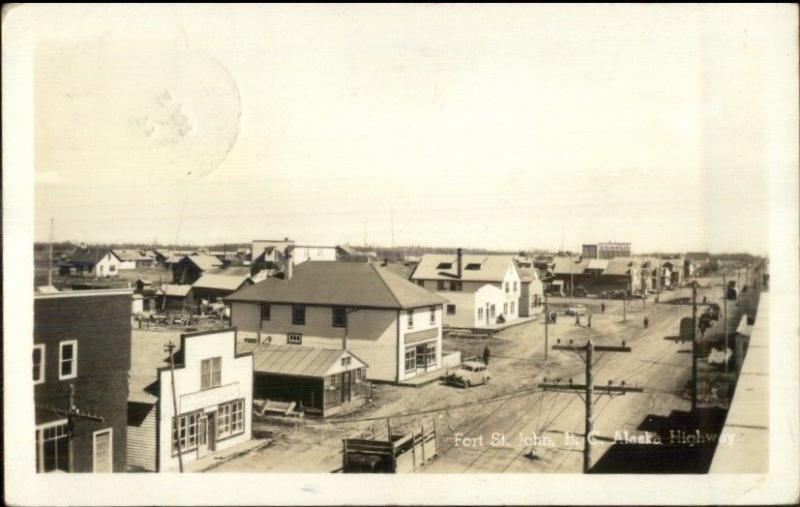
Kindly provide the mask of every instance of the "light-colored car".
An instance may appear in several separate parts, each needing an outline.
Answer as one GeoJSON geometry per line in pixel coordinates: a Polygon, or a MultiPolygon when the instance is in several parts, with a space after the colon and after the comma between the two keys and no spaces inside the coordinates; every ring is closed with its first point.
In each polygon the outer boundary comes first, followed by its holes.
{"type": "Polygon", "coordinates": [[[573,315],[571,316],[578,315],[585,315],[587,314],[587,310],[585,306],[581,304],[577,304],[570,307],[566,310],[566,315],[573,315]]]}
{"type": "Polygon", "coordinates": [[[458,366],[455,370],[449,373],[448,378],[448,383],[455,384],[468,388],[474,385],[485,384],[489,381],[490,375],[487,367],[484,363],[477,361],[467,361],[458,366]]]}

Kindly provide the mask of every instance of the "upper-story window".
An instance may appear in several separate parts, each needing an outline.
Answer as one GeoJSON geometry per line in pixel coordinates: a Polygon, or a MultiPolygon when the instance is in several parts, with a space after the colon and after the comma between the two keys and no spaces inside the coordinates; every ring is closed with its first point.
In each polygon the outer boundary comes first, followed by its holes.
{"type": "Polygon", "coordinates": [[[295,325],[305,325],[306,310],[305,305],[295,304],[297,305],[292,305],[292,323],[295,325]]]}
{"type": "Polygon", "coordinates": [[[412,329],[414,325],[414,314],[413,310],[407,310],[407,328],[412,329]]]}
{"type": "Polygon", "coordinates": [[[513,292],[516,292],[517,290],[517,283],[515,280],[513,283],[513,292]]]}
{"type": "Polygon", "coordinates": [[[508,293],[510,292],[510,284],[509,282],[505,282],[505,292],[508,293]]]}
{"type": "Polygon", "coordinates": [[[45,378],[45,371],[44,367],[45,363],[45,345],[34,345],[33,352],[33,380],[34,384],[38,384],[44,382],[45,378]]]}
{"type": "Polygon", "coordinates": [[[420,287],[424,287],[424,280],[417,280],[416,282],[420,287]]]}
{"type": "Polygon", "coordinates": [[[271,305],[269,304],[261,304],[261,320],[263,321],[267,321],[271,320],[271,305]]]}
{"type": "Polygon", "coordinates": [[[203,360],[201,364],[201,389],[207,389],[220,386],[221,384],[221,357],[212,358],[203,360]]]}
{"type": "Polygon", "coordinates": [[[450,291],[461,291],[462,289],[462,282],[458,281],[450,281],[449,286],[450,291]]]}
{"type": "Polygon", "coordinates": [[[439,291],[445,290],[445,282],[442,280],[437,280],[437,290],[441,290],[439,291]]]}
{"type": "Polygon", "coordinates": [[[332,327],[346,327],[347,323],[347,318],[346,311],[345,307],[333,307],[332,312],[332,327]]]}
{"type": "Polygon", "coordinates": [[[436,324],[436,308],[435,306],[431,306],[429,310],[430,310],[430,324],[432,325],[436,324]]]}
{"type": "Polygon", "coordinates": [[[348,356],[341,358],[341,366],[344,367],[349,367],[351,364],[351,360],[352,358],[348,356]]]}
{"type": "Polygon", "coordinates": [[[59,347],[59,380],[76,378],[77,376],[78,344],[76,340],[71,340],[69,341],[61,341],[59,347]]]}

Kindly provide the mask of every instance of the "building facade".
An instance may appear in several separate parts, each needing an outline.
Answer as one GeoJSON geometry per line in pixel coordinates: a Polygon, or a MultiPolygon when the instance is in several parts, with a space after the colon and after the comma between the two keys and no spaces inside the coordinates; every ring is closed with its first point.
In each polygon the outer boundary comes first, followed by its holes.
{"type": "Polygon", "coordinates": [[[36,414],[36,460],[38,472],[124,472],[126,468],[126,400],[128,389],[128,373],[131,363],[131,318],[132,290],[85,290],[35,294],[34,301],[33,379],[36,414]]]}
{"type": "Polygon", "coordinates": [[[180,470],[179,453],[184,465],[252,439],[253,359],[250,353],[238,354],[236,350],[236,329],[229,328],[181,335],[181,343],[174,356],[174,385],[168,354],[158,347],[134,346],[134,368],[131,373],[131,388],[127,407],[129,434],[127,446],[131,468],[136,470],[166,472],[180,470]]]}
{"type": "Polygon", "coordinates": [[[292,345],[349,350],[368,365],[368,379],[389,382],[398,382],[441,369],[442,339],[442,307],[444,300],[373,264],[344,262],[311,262],[298,265],[288,279],[271,278],[240,290],[225,299],[231,306],[231,321],[242,337],[279,345],[292,345]]]}

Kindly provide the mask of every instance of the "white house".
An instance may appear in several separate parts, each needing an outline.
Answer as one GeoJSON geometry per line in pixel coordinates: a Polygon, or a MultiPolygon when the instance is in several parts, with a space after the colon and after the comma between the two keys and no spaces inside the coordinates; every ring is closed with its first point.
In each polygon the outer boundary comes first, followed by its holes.
{"type": "Polygon", "coordinates": [[[284,240],[253,240],[252,245],[252,256],[253,262],[266,262],[269,269],[269,263],[285,262],[287,258],[291,257],[292,264],[297,265],[307,261],[337,261],[337,245],[327,245],[316,243],[300,243],[285,237],[284,240]]]}
{"type": "Polygon", "coordinates": [[[224,299],[231,305],[231,320],[241,337],[274,344],[316,347],[351,351],[368,365],[367,379],[388,382],[401,382],[422,375],[440,371],[442,367],[442,306],[447,300],[420,288],[398,276],[373,264],[348,262],[322,262],[308,261],[288,270],[286,278],[270,278],[240,290],[224,299]]]}
{"type": "Polygon", "coordinates": [[[118,276],[121,265],[121,260],[114,254],[112,250],[104,250],[79,248],[71,255],[68,263],[73,270],[80,274],[84,273],[98,277],[113,277],[118,276]]]}
{"type": "Polygon", "coordinates": [[[180,348],[175,352],[174,389],[178,415],[176,419],[172,396],[173,388],[168,354],[164,352],[165,339],[151,336],[141,337],[134,336],[132,347],[131,373],[129,382],[127,443],[129,468],[157,472],[177,471],[179,466],[178,451],[180,447],[184,465],[210,454],[252,439],[253,358],[251,353],[236,354],[236,329],[230,328],[181,335],[180,348]]]}
{"type": "Polygon", "coordinates": [[[455,255],[427,254],[423,256],[410,278],[416,284],[447,299],[444,323],[449,326],[461,328],[491,328],[520,319],[519,302],[522,289],[521,277],[512,255],[464,255],[459,248],[455,255]]]}
{"type": "Polygon", "coordinates": [[[119,270],[130,270],[143,267],[151,267],[155,262],[154,257],[148,256],[144,250],[130,249],[114,249],[112,251],[116,257],[120,260],[119,270]]]}

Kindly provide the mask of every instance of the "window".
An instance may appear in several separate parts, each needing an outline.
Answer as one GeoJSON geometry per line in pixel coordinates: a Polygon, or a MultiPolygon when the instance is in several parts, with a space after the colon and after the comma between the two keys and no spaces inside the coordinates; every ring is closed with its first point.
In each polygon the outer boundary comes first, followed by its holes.
{"type": "Polygon", "coordinates": [[[510,313],[513,314],[515,313],[515,304],[516,303],[512,302],[510,304],[510,313]]]}
{"type": "Polygon", "coordinates": [[[461,291],[462,289],[462,282],[458,281],[450,281],[449,287],[451,291],[461,291]]]}
{"type": "Polygon", "coordinates": [[[203,360],[201,364],[201,389],[207,389],[220,386],[221,384],[221,357],[217,357],[203,360]]]}
{"type": "Polygon", "coordinates": [[[93,473],[109,473],[113,472],[113,428],[102,429],[93,433],[93,473]]]}
{"type": "Polygon", "coordinates": [[[503,308],[503,314],[507,314],[508,312],[508,303],[504,303],[503,308]]]}
{"type": "Polygon", "coordinates": [[[292,305],[292,323],[295,325],[305,325],[305,305],[292,305]]]}
{"type": "Polygon", "coordinates": [[[341,366],[344,367],[349,367],[351,364],[351,357],[342,357],[341,360],[341,366]]]}
{"type": "Polygon", "coordinates": [[[450,315],[455,315],[456,313],[456,305],[450,304],[448,304],[447,307],[447,314],[450,315]]]}
{"type": "Polygon", "coordinates": [[[435,341],[434,343],[426,344],[425,348],[426,356],[426,362],[427,366],[431,366],[436,364],[436,346],[435,341]]]}
{"type": "Polygon", "coordinates": [[[173,418],[173,435],[172,450],[173,454],[177,454],[179,443],[181,451],[185,451],[195,449],[198,443],[198,433],[197,431],[199,415],[202,412],[195,412],[182,415],[177,418],[177,425],[175,425],[175,418],[173,418]]]}
{"type": "Polygon", "coordinates": [[[429,310],[430,310],[430,324],[435,326],[436,322],[436,308],[435,306],[431,306],[429,310]]]}
{"type": "Polygon", "coordinates": [[[346,307],[333,307],[332,312],[332,327],[346,327],[347,323],[346,307]]]}
{"type": "Polygon", "coordinates": [[[466,265],[465,270],[480,270],[481,266],[481,264],[477,263],[470,263],[466,265]]]}
{"type": "Polygon", "coordinates": [[[244,432],[244,419],[243,415],[244,405],[244,401],[240,399],[230,402],[218,405],[218,424],[217,435],[219,439],[224,438],[244,432]]]}
{"type": "Polygon", "coordinates": [[[70,446],[68,432],[67,421],[63,420],[37,427],[36,432],[36,446],[37,454],[36,458],[37,468],[37,472],[51,472],[57,470],[69,472],[69,448],[70,446]]]}
{"type": "Polygon", "coordinates": [[[114,265],[110,265],[109,268],[109,272],[115,272],[116,270],[116,266],[114,265]]]}
{"type": "Polygon", "coordinates": [[[442,270],[448,270],[452,268],[452,263],[446,262],[442,262],[437,265],[437,269],[442,270]]]}
{"type": "Polygon", "coordinates": [[[437,283],[437,290],[441,290],[439,291],[445,290],[445,284],[443,280],[438,280],[437,283]]]}
{"type": "Polygon", "coordinates": [[[510,288],[510,284],[509,282],[505,282],[505,292],[508,293],[509,293],[510,288]]]}
{"type": "Polygon", "coordinates": [[[287,344],[301,345],[302,343],[302,334],[298,333],[288,333],[287,338],[287,344]]]}
{"type": "Polygon", "coordinates": [[[515,280],[513,283],[513,292],[516,292],[517,290],[517,283],[515,280]]]}
{"type": "Polygon", "coordinates": [[[267,321],[271,320],[271,305],[269,304],[262,304],[261,307],[261,320],[263,321],[267,321]]]}
{"type": "Polygon", "coordinates": [[[494,318],[496,315],[496,308],[494,304],[490,306],[490,318],[494,318]]]}
{"type": "Polygon", "coordinates": [[[405,371],[408,372],[416,370],[416,352],[415,347],[411,347],[406,349],[405,354],[405,371]]]}
{"type": "Polygon", "coordinates": [[[408,329],[412,329],[414,326],[414,321],[413,317],[414,315],[413,309],[411,310],[407,310],[407,325],[408,329]]]}
{"type": "Polygon", "coordinates": [[[365,377],[364,372],[364,368],[359,368],[355,370],[355,382],[357,383],[361,383],[365,377]]]}
{"type": "Polygon", "coordinates": [[[69,341],[60,342],[59,375],[60,380],[76,378],[77,376],[77,350],[78,346],[77,341],[73,340],[69,341]]]}
{"type": "Polygon", "coordinates": [[[424,280],[417,280],[416,283],[418,286],[423,287],[424,287],[424,280]]]}
{"type": "Polygon", "coordinates": [[[33,349],[33,380],[34,384],[39,384],[45,382],[45,371],[44,367],[45,363],[45,345],[35,345],[33,349]]]}
{"type": "Polygon", "coordinates": [[[482,320],[483,318],[483,308],[481,307],[479,307],[477,312],[477,316],[478,320],[482,320]]]}

